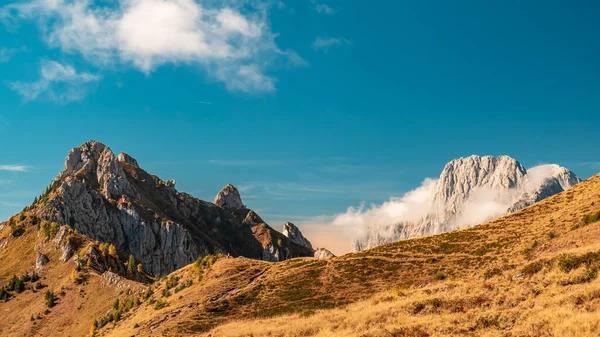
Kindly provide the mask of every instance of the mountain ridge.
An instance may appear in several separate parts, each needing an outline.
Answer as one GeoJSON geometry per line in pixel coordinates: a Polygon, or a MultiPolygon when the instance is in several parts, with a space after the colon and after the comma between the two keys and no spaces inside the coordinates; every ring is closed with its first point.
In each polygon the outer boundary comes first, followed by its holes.
{"type": "MultiPolygon", "coordinates": [[[[397,205],[400,210],[393,211],[400,220],[376,219],[367,227],[366,232],[354,242],[354,249],[358,251],[398,240],[446,232],[475,225],[505,214],[519,210],[567,189],[581,181],[574,173],[567,169],[554,164],[537,166],[528,170],[516,160],[508,156],[472,156],[455,159],[446,164],[438,179],[427,184],[419,192],[418,200],[397,201],[397,205]],[[388,223],[376,223],[381,220],[388,223]]],[[[345,225],[342,219],[337,225],[345,225]]]]}
{"type": "Polygon", "coordinates": [[[111,149],[102,143],[91,141],[70,151],[66,158],[64,170],[54,179],[52,192],[39,210],[40,217],[61,225],[67,225],[93,240],[114,244],[124,261],[130,253],[145,269],[155,275],[164,275],[188,264],[203,256],[221,254],[279,261],[296,256],[312,256],[312,250],[295,243],[266,224],[255,227],[264,221],[251,210],[245,207],[236,188],[229,184],[219,192],[213,203],[200,200],[186,193],[177,191],[174,180],[163,180],[144,171],[133,157],[125,153],[115,156],[111,149]],[[270,237],[274,242],[260,242],[258,236],[270,237]]]}
{"type": "MultiPolygon", "coordinates": [[[[600,244],[597,239],[600,232],[600,174],[582,183],[525,208],[480,225],[447,233],[395,242],[364,251],[323,259],[300,257],[276,263],[242,257],[207,256],[159,278],[135,270],[133,265],[120,257],[116,247],[87,239],[82,233],[67,226],[55,226],[39,217],[41,211],[57,194],[63,183],[56,182],[29,208],[0,225],[0,296],[8,294],[8,298],[0,301],[0,309],[4,314],[0,324],[0,334],[4,336],[40,335],[145,336],[287,336],[310,335],[377,336],[383,335],[416,336],[461,335],[496,336],[508,331],[525,336],[533,324],[558,336],[598,335],[590,323],[592,313],[600,312],[596,295],[600,283],[594,270],[600,266],[600,244]],[[567,334],[556,322],[575,319],[580,327],[590,327],[589,331],[567,334]],[[560,269],[566,258],[570,269],[560,269]],[[36,257],[41,255],[40,266],[36,269],[36,257]],[[70,259],[62,256],[68,251],[73,253],[70,259]]],[[[256,213],[245,209],[243,223],[256,230],[265,225],[256,213]]],[[[271,231],[262,231],[257,241],[274,244],[271,231]]],[[[145,181],[155,188],[155,179],[145,181]]],[[[126,204],[132,200],[122,200],[113,202],[126,204]]],[[[89,176],[84,170],[79,179],[89,176]]]]}

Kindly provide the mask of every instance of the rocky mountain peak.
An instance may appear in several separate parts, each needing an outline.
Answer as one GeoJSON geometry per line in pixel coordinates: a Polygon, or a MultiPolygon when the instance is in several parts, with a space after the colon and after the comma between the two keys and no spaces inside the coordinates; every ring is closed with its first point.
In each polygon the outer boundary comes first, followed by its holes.
{"type": "Polygon", "coordinates": [[[175,180],[164,181],[140,168],[136,160],[124,152],[116,156],[108,146],[95,141],[91,141],[71,150],[66,158],[64,169],[54,180],[52,191],[37,211],[41,218],[62,226],[68,226],[88,239],[114,245],[120,257],[126,259],[130,254],[144,266],[144,270],[155,275],[164,275],[209,254],[225,254],[278,261],[299,256],[312,256],[313,252],[305,247],[288,241],[283,235],[265,224],[259,216],[244,206],[237,188],[229,184],[218,194],[213,203],[202,201],[186,193],[179,193],[175,187],[175,180]]]}
{"type": "Polygon", "coordinates": [[[110,148],[99,142],[92,140],[70,151],[65,160],[64,171],[60,173],[57,179],[63,180],[68,177],[84,182],[92,186],[99,186],[104,196],[109,199],[118,199],[124,194],[135,195],[135,192],[127,180],[124,170],[119,161],[110,148]]]}
{"type": "Polygon", "coordinates": [[[82,169],[83,169],[87,172],[94,172],[96,169],[98,160],[107,147],[103,144],[93,140],[83,144],[80,146],[72,149],[68,154],[65,161],[63,173],[72,174],[82,169]]]}
{"type": "MultiPolygon", "coordinates": [[[[472,156],[455,159],[446,164],[442,172],[437,180],[430,180],[431,188],[420,190],[419,199],[398,206],[406,211],[392,223],[380,223],[370,224],[367,234],[355,242],[355,249],[360,250],[373,247],[396,240],[441,233],[478,224],[510,212],[518,210],[567,189],[581,181],[574,173],[567,169],[554,164],[537,166],[527,170],[520,162],[508,156],[472,156]]],[[[391,201],[399,203],[403,201],[391,201]]]]}
{"type": "Polygon", "coordinates": [[[516,160],[508,156],[481,156],[473,155],[468,157],[456,159],[449,162],[444,168],[439,178],[433,200],[434,204],[444,207],[440,211],[453,214],[460,211],[460,206],[471,194],[475,189],[488,188],[493,190],[514,188],[523,180],[527,172],[523,165],[516,160]]]}
{"type": "Polygon", "coordinates": [[[228,209],[241,209],[246,208],[242,201],[241,197],[237,188],[230,184],[226,185],[217,195],[214,200],[213,203],[223,208],[228,209]]]}
{"type": "Polygon", "coordinates": [[[289,238],[293,242],[297,244],[305,247],[312,250],[312,245],[309,240],[305,238],[297,226],[290,222],[286,222],[283,227],[282,234],[289,238]]]}
{"type": "Polygon", "coordinates": [[[122,163],[125,163],[131,165],[135,167],[139,167],[137,160],[132,157],[128,154],[124,152],[121,152],[118,156],[118,161],[122,163]]]}

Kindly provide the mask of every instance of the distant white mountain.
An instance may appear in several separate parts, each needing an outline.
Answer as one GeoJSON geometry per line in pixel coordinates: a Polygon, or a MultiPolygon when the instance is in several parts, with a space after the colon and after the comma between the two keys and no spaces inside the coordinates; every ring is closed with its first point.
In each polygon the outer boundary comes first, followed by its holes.
{"type": "Polygon", "coordinates": [[[565,190],[582,181],[574,173],[567,169],[553,164],[537,166],[527,170],[516,160],[508,156],[473,156],[457,159],[447,163],[438,180],[427,179],[420,188],[408,193],[401,198],[394,198],[380,206],[373,206],[369,209],[349,209],[347,213],[337,216],[333,224],[362,226],[359,238],[355,240],[354,249],[358,251],[403,239],[441,233],[472,226],[520,209],[565,190]]]}

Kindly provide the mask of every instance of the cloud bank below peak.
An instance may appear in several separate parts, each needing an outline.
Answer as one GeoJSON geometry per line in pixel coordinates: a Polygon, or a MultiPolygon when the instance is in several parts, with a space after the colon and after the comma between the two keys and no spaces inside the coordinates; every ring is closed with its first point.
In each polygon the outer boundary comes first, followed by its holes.
{"type": "Polygon", "coordinates": [[[336,243],[336,247],[346,245],[346,252],[366,249],[402,239],[440,233],[480,224],[531,204],[567,189],[581,180],[569,170],[554,164],[541,165],[528,169],[518,176],[518,180],[511,183],[507,178],[513,176],[511,170],[499,165],[491,168],[476,164],[466,170],[458,169],[449,177],[446,169],[438,179],[427,178],[415,189],[406,193],[400,197],[390,197],[388,201],[378,204],[351,206],[343,213],[337,214],[329,221],[307,220],[303,225],[311,229],[310,237],[318,235],[318,229],[337,233],[337,237],[327,239],[336,243]]]}
{"type": "Polygon", "coordinates": [[[0,9],[0,19],[15,30],[24,21],[34,21],[38,23],[44,39],[50,47],[59,49],[65,53],[81,55],[91,66],[106,69],[125,64],[147,74],[164,64],[183,64],[201,67],[210,79],[223,83],[229,90],[251,93],[271,92],[275,90],[275,78],[267,74],[273,64],[282,66],[306,64],[304,60],[293,51],[280,49],[275,42],[276,35],[271,30],[268,19],[269,3],[257,2],[244,5],[240,2],[198,2],[194,0],[126,0],[111,3],[89,0],[31,0],[6,5],[0,9]]]}

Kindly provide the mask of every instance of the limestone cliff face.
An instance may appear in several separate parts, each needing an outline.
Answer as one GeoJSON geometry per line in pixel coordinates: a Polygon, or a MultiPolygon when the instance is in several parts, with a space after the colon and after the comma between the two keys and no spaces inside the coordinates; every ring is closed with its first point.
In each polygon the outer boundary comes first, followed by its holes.
{"type": "MultiPolygon", "coordinates": [[[[164,181],[145,172],[134,158],[124,153],[117,156],[105,145],[92,141],[71,150],[66,159],[64,169],[54,181],[59,185],[56,196],[48,201],[41,212],[43,216],[62,225],[68,225],[91,239],[114,244],[124,259],[130,254],[143,265],[145,270],[157,275],[163,275],[192,262],[202,256],[219,253],[260,259],[265,257],[265,247],[277,245],[277,241],[260,240],[254,235],[253,227],[262,225],[265,231],[275,231],[263,222],[253,211],[246,209],[236,188],[228,184],[215,198],[215,203],[206,202],[175,190],[175,180],[164,181]]],[[[278,261],[297,256],[312,256],[312,252],[293,242],[285,242],[288,252],[271,253],[267,259],[271,261],[278,261]]],[[[274,233],[269,239],[278,237],[274,233]]]]}
{"type": "Polygon", "coordinates": [[[364,236],[355,241],[355,250],[362,250],[403,239],[446,232],[471,226],[520,209],[567,189],[581,181],[573,172],[557,165],[542,165],[527,170],[516,160],[507,156],[472,156],[454,160],[446,164],[439,178],[432,183],[431,189],[426,190],[417,205],[411,204],[416,209],[408,209],[402,219],[394,223],[372,223],[364,236]]]}

